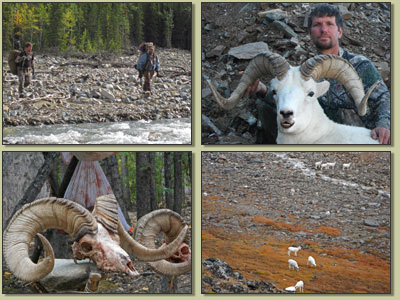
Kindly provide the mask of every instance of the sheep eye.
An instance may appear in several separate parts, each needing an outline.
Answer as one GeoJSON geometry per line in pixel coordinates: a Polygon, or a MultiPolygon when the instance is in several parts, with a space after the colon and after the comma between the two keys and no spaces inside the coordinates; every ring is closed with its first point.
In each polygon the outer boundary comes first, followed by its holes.
{"type": "Polygon", "coordinates": [[[309,98],[310,97],[314,96],[314,92],[312,91],[308,93],[309,98]]]}
{"type": "Polygon", "coordinates": [[[272,90],[272,94],[275,95],[276,95],[276,90],[272,90]]]}

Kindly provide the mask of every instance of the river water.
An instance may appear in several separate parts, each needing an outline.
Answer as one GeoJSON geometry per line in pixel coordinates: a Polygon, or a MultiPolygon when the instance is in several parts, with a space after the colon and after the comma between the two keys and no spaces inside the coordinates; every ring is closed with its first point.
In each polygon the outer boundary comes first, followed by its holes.
{"type": "Polygon", "coordinates": [[[20,126],[3,128],[3,144],[191,144],[191,121],[188,117],[181,119],[162,120],[152,121],[132,121],[109,123],[60,124],[56,125],[28,126],[20,126]]]}

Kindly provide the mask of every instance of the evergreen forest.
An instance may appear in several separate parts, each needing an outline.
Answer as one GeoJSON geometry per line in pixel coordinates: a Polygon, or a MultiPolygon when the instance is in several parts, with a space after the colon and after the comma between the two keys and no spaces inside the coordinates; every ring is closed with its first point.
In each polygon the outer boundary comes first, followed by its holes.
{"type": "Polygon", "coordinates": [[[155,43],[158,47],[191,50],[192,39],[191,34],[192,12],[191,3],[164,3],[160,2],[142,3],[37,3],[6,3],[2,2],[2,44],[5,51],[18,47],[28,41],[33,42],[35,52],[45,52],[51,49],[63,51],[80,51],[86,53],[91,53],[107,51],[120,53],[124,50],[135,46],[144,41],[155,43]]]}

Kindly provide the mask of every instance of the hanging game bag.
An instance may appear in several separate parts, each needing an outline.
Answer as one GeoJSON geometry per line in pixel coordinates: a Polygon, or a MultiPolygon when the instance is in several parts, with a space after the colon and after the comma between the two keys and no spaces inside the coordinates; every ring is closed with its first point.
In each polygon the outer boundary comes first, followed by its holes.
{"type": "Polygon", "coordinates": [[[9,53],[8,59],[8,63],[10,70],[11,73],[15,75],[17,75],[17,65],[15,61],[16,57],[22,52],[19,50],[11,50],[9,53]]]}

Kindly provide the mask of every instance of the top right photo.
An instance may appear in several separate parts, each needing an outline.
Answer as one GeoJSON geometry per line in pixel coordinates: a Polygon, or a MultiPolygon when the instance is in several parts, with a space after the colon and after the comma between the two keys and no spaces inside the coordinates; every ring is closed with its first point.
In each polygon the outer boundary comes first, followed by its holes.
{"type": "Polygon", "coordinates": [[[202,59],[202,145],[223,144],[229,145],[247,144],[391,144],[391,2],[314,3],[236,3],[201,3],[202,31],[201,35],[202,59]]]}

